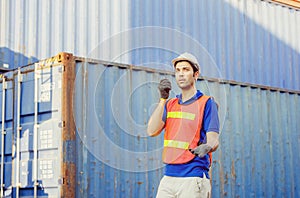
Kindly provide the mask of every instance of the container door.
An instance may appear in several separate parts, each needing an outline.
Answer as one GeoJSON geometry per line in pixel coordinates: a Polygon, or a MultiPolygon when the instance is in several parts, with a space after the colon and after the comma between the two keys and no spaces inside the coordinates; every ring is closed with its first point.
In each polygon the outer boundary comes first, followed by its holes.
{"type": "Polygon", "coordinates": [[[25,67],[18,73],[19,77],[15,81],[16,86],[18,85],[16,93],[16,112],[17,128],[15,137],[16,157],[14,161],[15,173],[14,180],[15,178],[13,197],[60,197],[60,189],[62,182],[61,173],[62,145],[61,140],[62,134],[61,101],[63,64],[44,64],[44,62],[34,64],[34,68],[30,67],[25,67]]]}

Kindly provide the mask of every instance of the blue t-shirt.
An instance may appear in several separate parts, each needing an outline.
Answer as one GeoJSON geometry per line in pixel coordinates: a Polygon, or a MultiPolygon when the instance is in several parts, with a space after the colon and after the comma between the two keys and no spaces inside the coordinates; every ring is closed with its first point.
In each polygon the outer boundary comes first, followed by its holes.
{"type": "MultiPolygon", "coordinates": [[[[165,169],[165,173],[163,173],[167,176],[182,177],[203,177],[203,172],[208,179],[209,177],[208,173],[209,169],[209,156],[208,154],[202,158],[195,156],[195,158],[189,162],[182,164],[166,164],[165,169]]],[[[200,143],[206,143],[206,132],[212,131],[219,132],[219,127],[218,108],[216,102],[211,98],[209,98],[205,106],[204,115],[201,131],[200,129],[201,134],[200,139],[200,143]]],[[[196,94],[190,99],[182,103],[182,94],[176,96],[178,99],[179,104],[184,105],[190,104],[198,100],[203,94],[198,90],[197,90],[196,94]]],[[[164,110],[162,121],[166,122],[167,114],[166,103],[164,110]]]]}

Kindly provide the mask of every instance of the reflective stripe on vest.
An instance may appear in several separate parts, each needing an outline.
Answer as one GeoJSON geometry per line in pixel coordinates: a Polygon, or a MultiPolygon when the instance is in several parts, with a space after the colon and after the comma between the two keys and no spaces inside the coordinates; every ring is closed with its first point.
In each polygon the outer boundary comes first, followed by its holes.
{"type": "Polygon", "coordinates": [[[189,142],[178,141],[172,140],[164,140],[164,147],[170,147],[182,149],[188,149],[189,147],[189,142]]]}
{"type": "Polygon", "coordinates": [[[167,118],[180,118],[184,119],[193,120],[195,119],[195,114],[186,112],[168,112],[167,114],[167,118]]]}
{"type": "Polygon", "coordinates": [[[187,105],[178,104],[178,99],[176,98],[168,100],[167,106],[167,119],[165,124],[164,145],[163,156],[162,156],[164,163],[171,164],[182,164],[190,161],[196,156],[187,149],[194,149],[198,144],[200,140],[200,131],[202,127],[202,124],[205,106],[206,103],[209,98],[209,96],[202,95],[197,101],[187,105]]]}

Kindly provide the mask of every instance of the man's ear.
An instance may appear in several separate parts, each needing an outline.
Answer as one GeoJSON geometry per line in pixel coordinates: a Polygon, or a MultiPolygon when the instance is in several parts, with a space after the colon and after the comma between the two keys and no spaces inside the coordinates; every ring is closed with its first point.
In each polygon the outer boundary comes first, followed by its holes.
{"type": "Polygon", "coordinates": [[[195,81],[196,80],[197,80],[199,76],[199,71],[198,71],[194,72],[195,81]]]}

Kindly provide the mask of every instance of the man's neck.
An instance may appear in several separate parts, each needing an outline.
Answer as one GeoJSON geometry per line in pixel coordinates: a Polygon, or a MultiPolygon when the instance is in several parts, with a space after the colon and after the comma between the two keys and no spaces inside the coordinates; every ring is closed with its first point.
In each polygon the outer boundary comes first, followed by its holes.
{"type": "Polygon", "coordinates": [[[184,102],[190,99],[191,98],[195,95],[197,91],[195,87],[192,88],[187,90],[184,90],[183,88],[182,93],[182,102],[184,102]]]}

